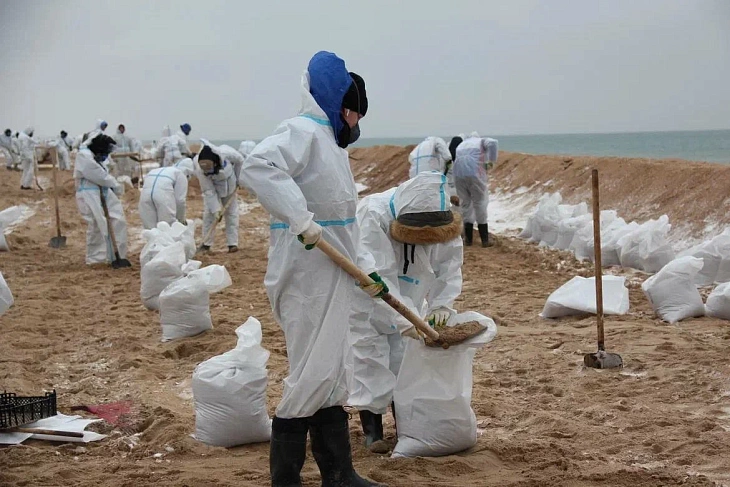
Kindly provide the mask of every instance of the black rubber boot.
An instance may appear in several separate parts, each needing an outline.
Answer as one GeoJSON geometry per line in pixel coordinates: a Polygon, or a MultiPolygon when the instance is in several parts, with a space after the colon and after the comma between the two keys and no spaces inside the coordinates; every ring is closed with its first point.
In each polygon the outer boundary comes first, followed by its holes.
{"type": "Polygon", "coordinates": [[[385,487],[384,485],[372,482],[362,478],[355,471],[353,467],[347,414],[342,407],[337,406],[319,410],[316,414],[309,419],[309,428],[312,452],[321,473],[322,481],[322,487],[385,487]]]}
{"type": "Polygon", "coordinates": [[[364,410],[359,413],[363,431],[366,437],[366,446],[370,447],[374,442],[383,440],[383,436],[382,415],[373,413],[369,411],[364,410]]]}
{"type": "Polygon", "coordinates": [[[391,411],[393,416],[394,422],[394,427],[395,431],[396,439],[398,438],[397,424],[397,420],[395,407],[395,403],[393,402],[391,402],[391,411]]]}
{"type": "Polygon", "coordinates": [[[307,418],[285,419],[274,417],[272,423],[272,431],[270,443],[270,471],[272,487],[301,487],[300,473],[306,457],[306,443],[309,425],[307,418]]]}
{"type": "Polygon", "coordinates": [[[488,224],[479,224],[478,227],[478,232],[480,236],[482,247],[491,247],[492,245],[488,238],[488,224]]]}
{"type": "Polygon", "coordinates": [[[472,223],[464,223],[464,245],[467,246],[471,246],[473,243],[473,234],[474,224],[472,223]]]}

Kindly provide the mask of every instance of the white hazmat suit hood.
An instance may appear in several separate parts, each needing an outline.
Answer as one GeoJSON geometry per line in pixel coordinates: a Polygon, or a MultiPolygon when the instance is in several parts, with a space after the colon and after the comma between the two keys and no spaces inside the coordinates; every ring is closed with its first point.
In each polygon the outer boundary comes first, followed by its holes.
{"type": "MultiPolygon", "coordinates": [[[[459,216],[451,212],[451,206],[445,191],[446,177],[436,172],[424,172],[395,188],[383,193],[366,196],[358,205],[357,216],[360,232],[358,247],[358,265],[368,273],[378,272],[393,295],[422,317],[432,310],[451,307],[461,291],[463,252],[460,230],[461,225],[459,216]]],[[[353,375],[351,379],[349,405],[377,414],[383,414],[390,403],[403,354],[403,344],[399,333],[413,326],[382,302],[360,297],[354,302],[355,312],[351,333],[351,342],[353,357],[353,375]]]]}
{"type": "Polygon", "coordinates": [[[317,53],[302,77],[301,88],[302,106],[298,116],[282,122],[272,135],[258,144],[244,162],[238,183],[254,192],[271,215],[269,257],[265,283],[274,316],[285,333],[290,374],[284,381],[283,396],[275,415],[280,418],[307,418],[324,408],[345,405],[347,397],[346,351],[349,321],[352,313],[351,304],[355,293],[366,294],[356,288],[354,281],[319,250],[308,250],[296,239],[314,220],[324,229],[321,237],[351,259],[355,259],[357,234],[356,217],[357,192],[346,151],[338,147],[330,115],[338,117],[344,95],[353,82],[342,60],[331,53],[317,53]],[[316,101],[312,92],[316,92],[325,109],[316,101]]]}

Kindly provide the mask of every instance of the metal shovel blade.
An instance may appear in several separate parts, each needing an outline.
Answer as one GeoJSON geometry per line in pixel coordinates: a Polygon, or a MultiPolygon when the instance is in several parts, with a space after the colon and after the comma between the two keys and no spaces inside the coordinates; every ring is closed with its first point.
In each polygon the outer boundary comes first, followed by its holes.
{"type": "Polygon", "coordinates": [[[623,368],[623,362],[621,356],[617,354],[600,350],[594,353],[584,355],[584,366],[593,368],[600,369],[623,368]]]}
{"type": "Polygon", "coordinates": [[[127,268],[132,267],[132,264],[126,259],[118,258],[113,261],[112,262],[112,268],[114,269],[127,268]]]}
{"type": "Polygon", "coordinates": [[[52,237],[49,243],[49,247],[57,249],[64,248],[66,247],[66,237],[64,236],[55,236],[57,237],[52,237]]]}

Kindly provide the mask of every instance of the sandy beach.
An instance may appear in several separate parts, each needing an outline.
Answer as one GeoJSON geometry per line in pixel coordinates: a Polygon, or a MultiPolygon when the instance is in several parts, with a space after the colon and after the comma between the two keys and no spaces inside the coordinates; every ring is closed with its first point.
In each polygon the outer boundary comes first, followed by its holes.
{"type": "MultiPolygon", "coordinates": [[[[570,253],[539,248],[506,233],[493,248],[466,247],[463,292],[457,302],[458,310],[475,310],[500,319],[499,337],[475,356],[473,404],[479,427],[477,445],[469,451],[442,458],[392,459],[366,451],[356,413],[350,423],[356,469],[373,479],[394,486],[697,486],[730,485],[730,382],[730,322],[700,317],[669,326],[656,318],[640,287],[648,275],[625,269],[608,268],[607,273],[627,276],[631,306],[628,315],[606,318],[607,348],[624,356],[625,369],[604,371],[583,368],[582,354],[595,351],[595,317],[575,317],[552,321],[537,317],[548,295],[574,276],[592,276],[592,265],[576,261],[570,253]]],[[[240,253],[226,254],[221,228],[212,254],[203,256],[203,264],[224,264],[234,285],[210,298],[214,329],[192,338],[161,344],[158,313],[145,309],[140,300],[139,252],[142,247],[137,190],[128,190],[123,199],[130,235],[132,270],[84,265],[85,226],[76,206],[70,171],[61,176],[60,216],[68,247],[58,251],[47,246],[55,230],[50,170],[39,173],[44,192],[19,191],[19,172],[0,172],[0,209],[23,203],[36,212],[7,236],[13,252],[0,253],[0,268],[15,297],[15,304],[0,320],[0,388],[28,396],[56,388],[61,412],[69,414],[72,406],[129,400],[133,408],[123,428],[101,423],[91,427],[110,436],[100,442],[83,445],[29,441],[18,447],[0,448],[0,486],[163,487],[168,486],[268,486],[268,443],[228,449],[209,447],[192,439],[195,418],[190,378],[197,363],[235,347],[235,328],[253,315],[263,323],[263,346],[270,351],[268,405],[273,415],[287,371],[286,347],[279,326],[274,322],[263,285],[268,245],[268,216],[251,195],[239,191],[248,211],[241,215],[240,253]]],[[[590,200],[590,167],[601,171],[603,209],[616,209],[623,218],[642,221],[667,213],[673,226],[671,236],[678,248],[721,231],[730,221],[725,206],[730,178],[730,166],[669,160],[522,155],[502,152],[489,184],[501,207],[513,200],[514,219],[532,210],[542,193],[560,191],[567,203],[590,200]]],[[[364,194],[384,190],[407,178],[409,148],[384,146],[350,151],[354,178],[369,188],[364,194]]],[[[188,197],[188,216],[200,219],[203,205],[195,182],[188,197]]],[[[302,476],[306,486],[320,485],[318,468],[309,454],[302,476]]],[[[387,439],[394,444],[393,418],[385,415],[387,439]]]]}

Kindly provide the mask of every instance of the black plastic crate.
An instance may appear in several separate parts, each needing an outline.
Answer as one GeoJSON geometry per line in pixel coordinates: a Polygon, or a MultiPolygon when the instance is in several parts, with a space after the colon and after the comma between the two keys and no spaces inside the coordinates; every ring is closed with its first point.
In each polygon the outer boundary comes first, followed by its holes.
{"type": "Polygon", "coordinates": [[[28,397],[18,396],[14,393],[10,393],[6,392],[0,393],[0,429],[10,428],[19,426],[52,416],[57,415],[56,390],[39,397],[28,397]]]}

